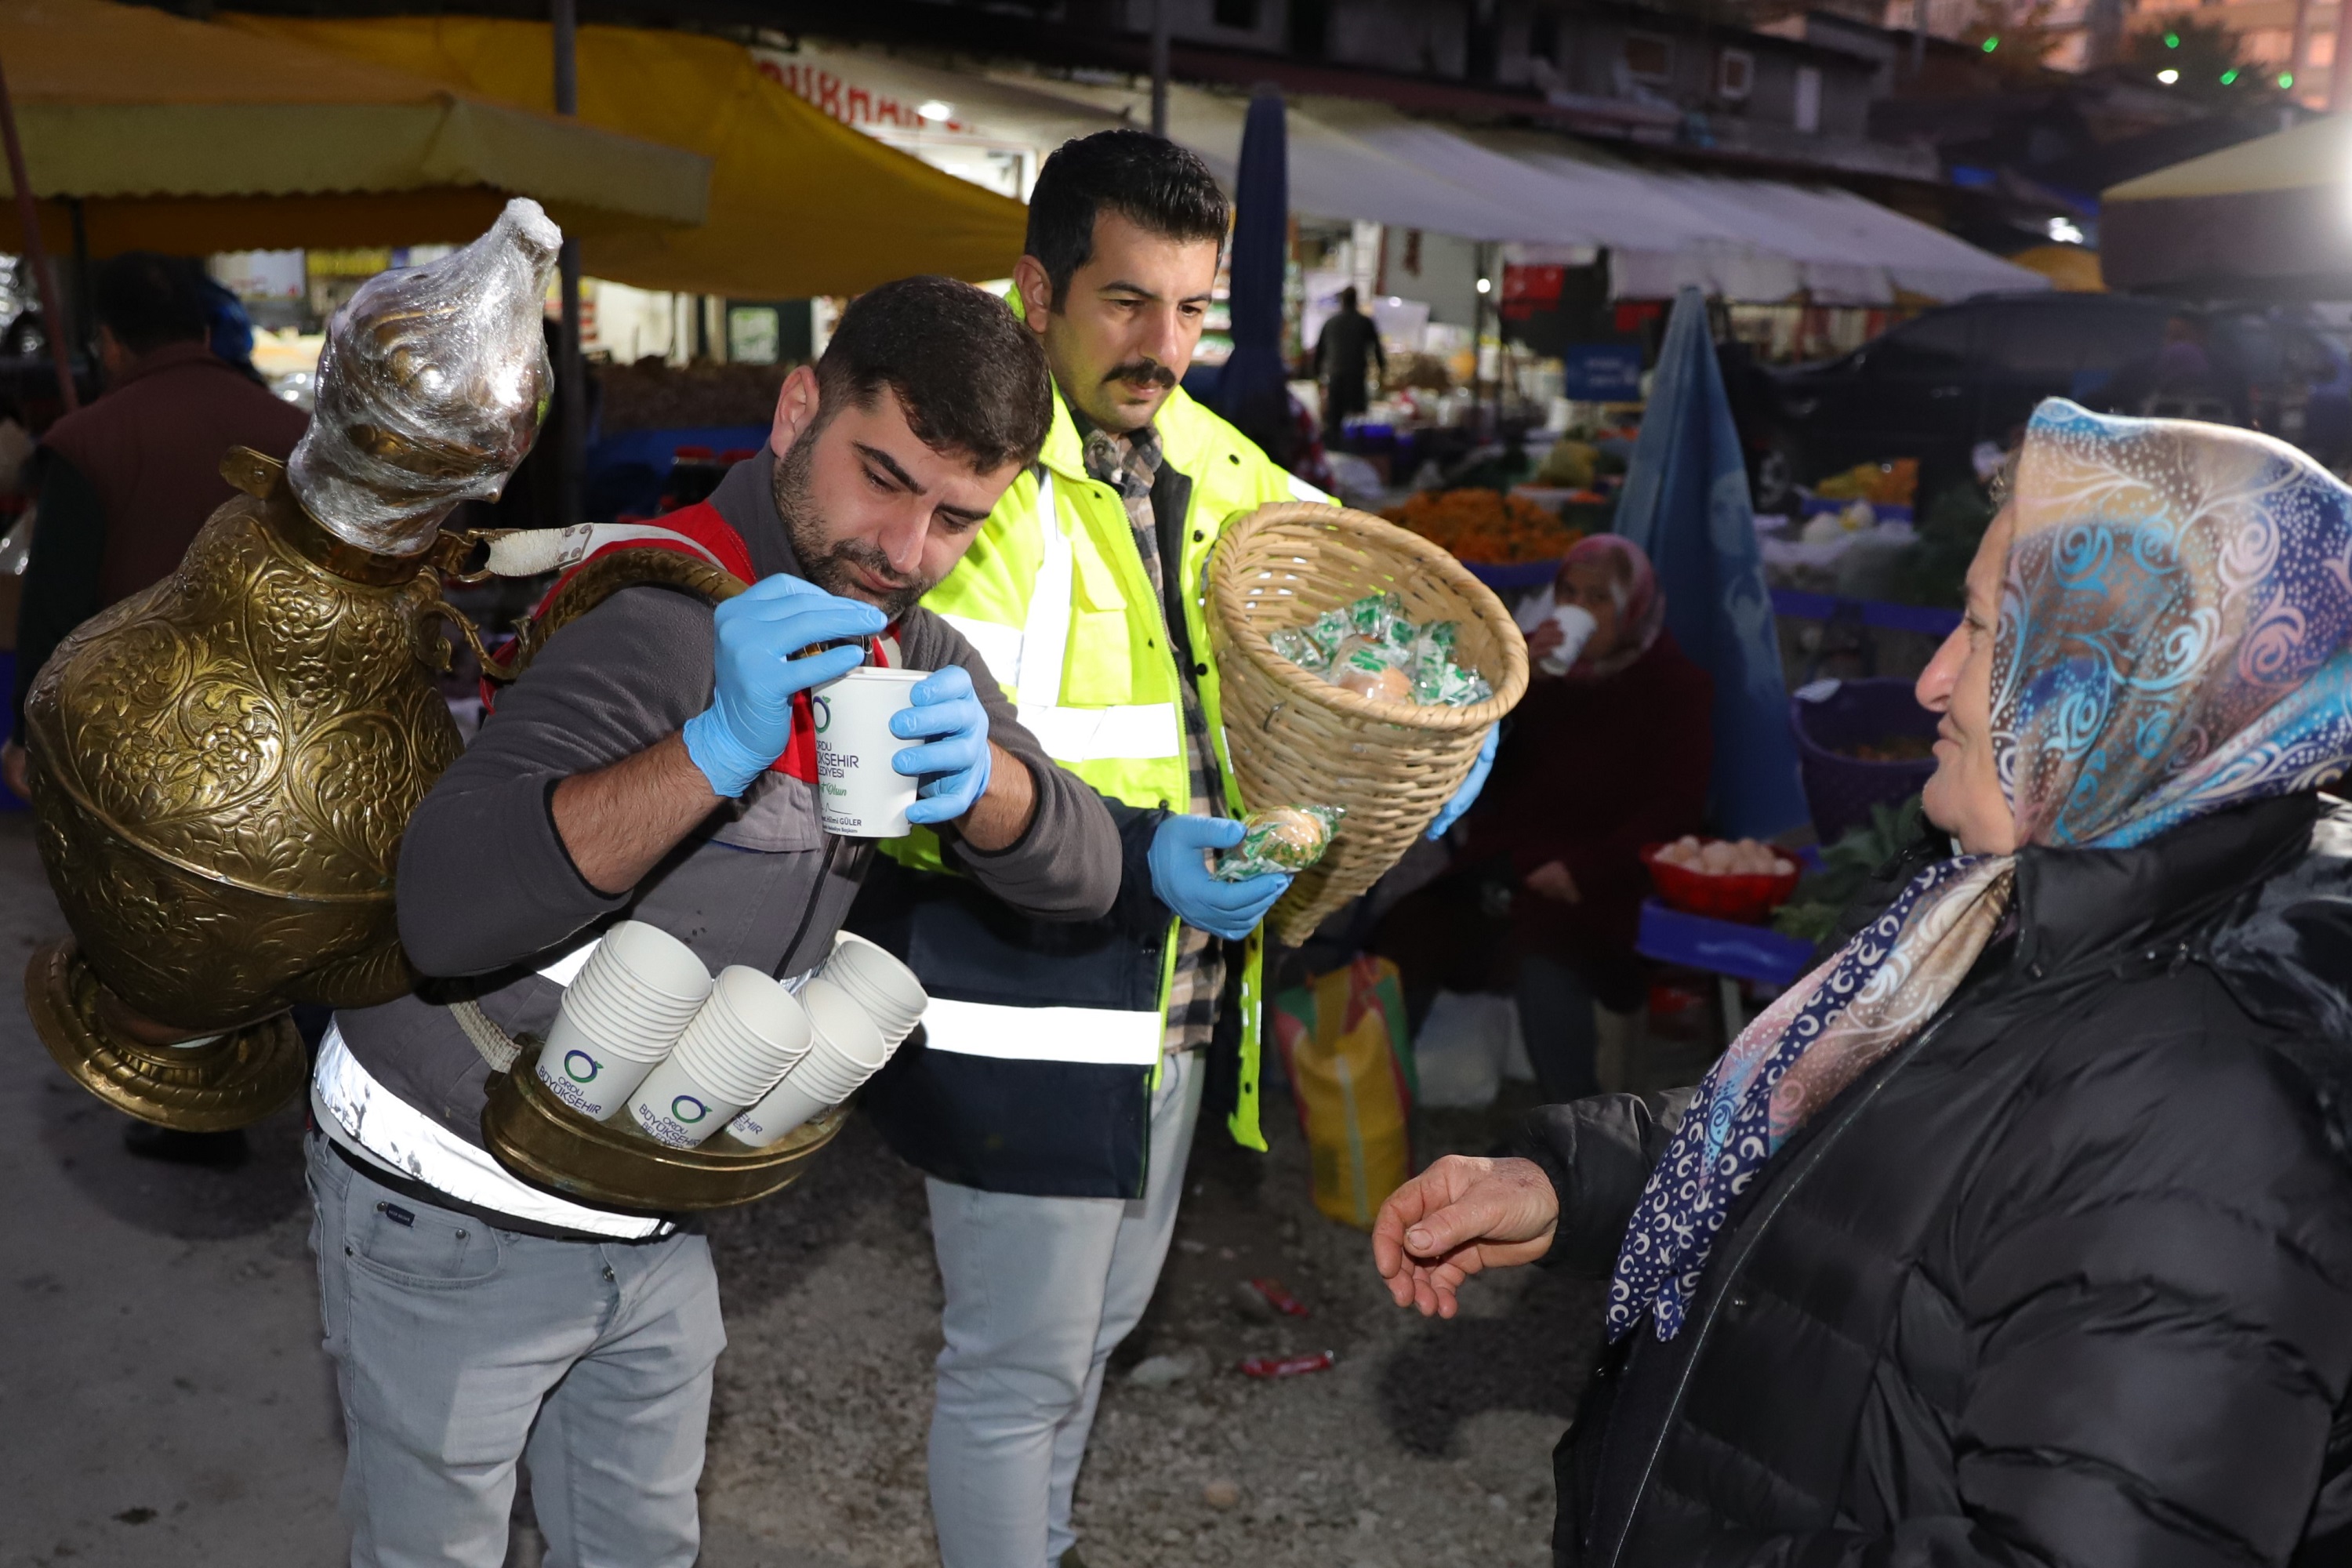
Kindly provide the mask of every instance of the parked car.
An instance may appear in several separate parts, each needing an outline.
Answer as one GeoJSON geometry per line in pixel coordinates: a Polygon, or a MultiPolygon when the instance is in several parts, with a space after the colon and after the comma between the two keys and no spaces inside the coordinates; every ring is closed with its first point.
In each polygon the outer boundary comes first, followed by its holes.
{"type": "Polygon", "coordinates": [[[1799,487],[1863,462],[1916,458],[1923,500],[1967,476],[1978,443],[2010,446],[2040,400],[2061,395],[2106,411],[2200,418],[2255,426],[2304,443],[2332,465],[2352,457],[2352,372],[2343,350],[2313,325],[2275,311],[2193,309],[2170,301],[2120,295],[2038,293],[1983,296],[1925,311],[1841,358],[1815,365],[1748,371],[1726,378],[1748,453],[1757,509],[1769,513],[1790,510],[1799,487]]]}

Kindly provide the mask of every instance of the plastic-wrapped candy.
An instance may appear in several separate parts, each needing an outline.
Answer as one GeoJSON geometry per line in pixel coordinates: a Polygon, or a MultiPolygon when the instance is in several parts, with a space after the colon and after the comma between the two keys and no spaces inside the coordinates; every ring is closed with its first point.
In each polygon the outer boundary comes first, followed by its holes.
{"type": "Polygon", "coordinates": [[[1486,700],[1493,694],[1485,678],[1456,664],[1457,623],[1448,620],[1417,626],[1404,616],[1402,597],[1392,592],[1365,596],[1340,609],[1325,611],[1307,626],[1280,628],[1268,636],[1275,652],[1286,660],[1348,690],[1378,700],[1431,705],[1461,706],[1486,700]]]}
{"type": "Polygon", "coordinates": [[[1413,681],[1381,645],[1358,637],[1344,643],[1325,678],[1342,689],[1373,700],[1396,702],[1416,701],[1413,681]]]}
{"type": "Polygon", "coordinates": [[[1221,853],[1213,868],[1213,875],[1220,880],[1235,881],[1270,872],[1296,873],[1313,866],[1323,855],[1345,811],[1343,807],[1310,805],[1267,808],[1252,812],[1244,819],[1244,837],[1238,845],[1221,853]]]}
{"type": "Polygon", "coordinates": [[[1329,668],[1333,650],[1318,643],[1306,627],[1284,627],[1272,632],[1268,639],[1277,656],[1311,673],[1320,675],[1329,668]]]}

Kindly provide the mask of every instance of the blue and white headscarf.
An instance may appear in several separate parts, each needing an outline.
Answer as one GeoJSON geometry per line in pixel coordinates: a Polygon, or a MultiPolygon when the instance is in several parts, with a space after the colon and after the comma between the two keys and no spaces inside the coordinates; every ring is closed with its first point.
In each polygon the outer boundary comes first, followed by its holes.
{"type": "MultiPolygon", "coordinates": [[[[2021,845],[2125,848],[2219,809],[2328,784],[2352,764],[2352,491],[2294,447],[2252,432],[2185,421],[2111,418],[2053,399],[2035,412],[2021,458],[1994,647],[1991,707],[1994,760],[2021,845]]],[[[2013,895],[2014,856],[1960,856],[1923,871],[1877,921],[1759,1015],[1711,1069],[1638,1203],[1612,1282],[1606,1329],[1619,1340],[1649,1312],[1662,1341],[1678,1332],[1729,1205],[1807,1117],[1926,1025],[1962,981],[2000,926],[2013,895]]]]}

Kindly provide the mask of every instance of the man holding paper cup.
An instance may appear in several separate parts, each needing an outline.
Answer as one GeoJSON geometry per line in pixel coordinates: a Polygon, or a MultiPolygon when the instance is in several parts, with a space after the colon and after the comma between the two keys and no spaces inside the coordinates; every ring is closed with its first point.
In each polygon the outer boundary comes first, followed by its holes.
{"type": "MultiPolygon", "coordinates": [[[[1048,752],[1109,800],[1128,849],[1119,904],[1106,919],[1074,927],[1013,918],[918,836],[892,847],[859,908],[858,929],[907,959],[930,996],[924,1049],[900,1052],[861,1100],[898,1153],[924,1171],[946,1301],[929,1463],[932,1507],[946,1568],[1027,1568],[1075,1559],[1070,1505],[1108,1353],[1142,1316],[1167,1252],[1194,1126],[1207,1105],[1243,1146],[1264,1150],[1257,1121],[1263,916],[1289,883],[1281,874],[1216,881],[1205,859],[1242,838],[1241,803],[1227,765],[1203,581],[1223,522],[1269,501],[1324,500],[1179,388],[1207,317],[1230,208],[1201,159],[1165,139],[1120,129],[1066,143],[1045,162],[1034,190],[1015,301],[1048,357],[1058,395],[1040,461],[1009,488],[965,562],[925,600],[981,648],[1048,752]]],[[[1467,805],[1476,775],[1440,824],[1467,805]]]]}
{"type": "MultiPolygon", "coordinates": [[[[888,677],[887,746],[866,732],[855,764],[901,787],[866,792],[867,835],[919,822],[947,861],[1029,920],[1095,920],[1112,905],[1121,873],[1118,831],[1094,791],[1051,763],[966,639],[916,601],[961,558],[1006,486],[1034,458],[1050,424],[1050,384],[1041,350],[993,297],[962,283],[919,277],[877,288],[851,304],[821,362],[786,379],[767,451],[731,470],[708,503],[614,532],[616,543],[675,548],[722,563],[753,585],[718,607],[658,586],[623,590],[548,642],[409,823],[398,868],[398,912],[408,957],[430,980],[394,1004],[338,1015],[315,1070],[310,1170],[328,1350],[336,1363],[350,1450],[342,1497],[355,1564],[502,1563],[518,1461],[527,1458],[552,1561],[688,1568],[698,1552],[696,1502],[715,1359],[724,1341],[707,1243],[665,1216],[593,1208],[520,1182],[488,1157],[478,1132],[488,1073],[524,1031],[546,1035],[571,981],[584,974],[611,1026],[678,1031],[720,971],[737,1035],[759,1034],[765,976],[803,974],[827,958],[876,842],[826,831],[824,694],[863,668],[888,677]]],[[[798,1051],[801,1040],[770,1026],[770,1049],[798,1051]]]]}

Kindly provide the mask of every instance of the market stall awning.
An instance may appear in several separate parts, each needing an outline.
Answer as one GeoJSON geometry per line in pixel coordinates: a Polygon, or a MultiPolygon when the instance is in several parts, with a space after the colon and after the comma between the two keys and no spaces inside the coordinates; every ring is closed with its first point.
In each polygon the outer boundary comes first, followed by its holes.
{"type": "MultiPolygon", "coordinates": [[[[1294,100],[1289,123],[1291,205],[1303,215],[1377,222],[1481,241],[1610,252],[1612,297],[1666,299],[1686,285],[1739,301],[1779,301],[1801,295],[1824,304],[1890,305],[1907,297],[1945,301],[1988,290],[2044,289],[2048,279],[1841,188],[1663,171],[1614,161],[1556,133],[1468,131],[1412,118],[1384,103],[1313,96],[1294,100]]],[[[1240,143],[1244,102],[1202,89],[1173,87],[1170,98],[1170,134],[1197,151],[1230,185],[1240,143]]],[[[1139,97],[1132,88],[1036,83],[1100,108],[1133,111],[1139,97]]]]}
{"type": "MultiPolygon", "coordinates": [[[[1287,153],[1291,211],[1325,218],[1373,222],[1478,240],[1552,238],[1558,226],[1511,209],[1503,201],[1392,156],[1326,124],[1301,106],[1289,116],[1287,153]]],[[[1201,155],[1229,191],[1235,184],[1247,100],[1171,83],[1169,91],[1169,132],[1171,137],[1201,155]]],[[[1136,123],[1145,123],[1149,95],[1127,87],[1040,80],[1033,85],[1098,110],[1124,110],[1136,123]]]]}
{"type": "Polygon", "coordinates": [[[2104,194],[2100,223],[2103,269],[2109,287],[2199,297],[2352,300],[2352,116],[2332,115],[2176,164],[2109,188],[2104,194]]]}
{"type": "MultiPolygon", "coordinates": [[[[466,240],[488,226],[509,195],[536,196],[569,231],[592,234],[628,227],[691,226],[702,221],[709,163],[697,154],[458,91],[430,79],[304,46],[105,0],[0,0],[0,45],[47,243],[60,250],[71,245],[68,200],[79,201],[89,248],[100,256],[139,247],[176,252],[466,240]]],[[[0,204],[0,249],[22,247],[14,203],[0,204]]]]}
{"type": "Polygon", "coordinates": [[[1466,132],[1465,138],[1557,181],[1559,200],[1585,216],[1593,244],[1609,247],[1612,298],[1664,299],[1686,286],[1737,301],[1770,302],[1803,295],[1816,304],[1889,306],[1907,297],[1942,301],[1982,292],[2047,288],[2047,280],[1936,228],[1840,187],[1634,167],[1556,136],[1528,132],[1466,132]]]}
{"type": "Polygon", "coordinates": [[[1129,123],[1123,115],[1041,90],[1020,81],[922,64],[876,49],[803,43],[792,51],[754,45],[751,52],[761,68],[830,117],[941,167],[953,170],[971,165],[961,154],[998,151],[1044,155],[1066,141],[1129,123]]]}
{"type": "MultiPolygon", "coordinates": [[[[1612,292],[1619,297],[1661,298],[1686,280],[1704,287],[1724,268],[1758,257],[1784,257],[1795,263],[1802,289],[1815,304],[1864,305],[1955,300],[1988,291],[2039,290],[2051,287],[2047,277],[1990,255],[1951,235],[1839,187],[1699,175],[1657,175],[1680,197],[1739,234],[1742,243],[1724,252],[1696,247],[1697,269],[1682,258],[1631,247],[1612,250],[1612,292]]],[[[1744,297],[1733,288],[1714,290],[1736,299],[1744,297]]]]}
{"type": "MultiPolygon", "coordinates": [[[[847,128],[770,78],[744,46],[688,33],[583,26],[576,37],[580,117],[590,125],[701,153],[711,161],[708,220],[695,230],[586,236],[582,258],[588,273],[636,286],[767,300],[856,292],[892,278],[926,271],[979,280],[1008,276],[1022,249],[1026,208],[847,128]]],[[[552,104],[550,28],[543,23],[445,16],[324,21],[236,15],[223,19],[257,37],[291,39],[417,74],[511,104],[543,110],[552,104]]]]}

